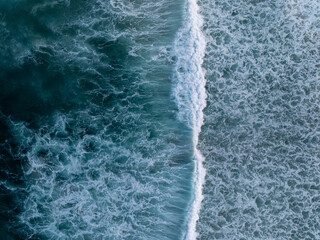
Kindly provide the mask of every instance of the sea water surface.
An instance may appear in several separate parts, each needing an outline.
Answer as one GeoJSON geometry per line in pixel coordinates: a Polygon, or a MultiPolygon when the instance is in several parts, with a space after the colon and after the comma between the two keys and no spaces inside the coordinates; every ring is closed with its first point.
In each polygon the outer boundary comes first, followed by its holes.
{"type": "Polygon", "coordinates": [[[185,121],[177,119],[179,111],[173,89],[177,82],[174,78],[177,62],[174,42],[185,17],[186,1],[132,1],[128,0],[94,1],[39,1],[26,0],[22,1],[0,1],[1,30],[0,41],[1,48],[0,55],[1,169],[1,236],[10,239],[181,239],[186,235],[189,209],[193,197],[193,178],[194,168],[192,130],[185,121]]]}
{"type": "Polygon", "coordinates": [[[175,0],[14,0],[8,1],[0,0],[0,238],[10,240],[21,239],[126,240],[202,240],[225,239],[245,240],[320,239],[320,141],[319,116],[320,98],[320,2],[316,0],[175,0]]]}
{"type": "Polygon", "coordinates": [[[204,19],[203,29],[207,42],[206,53],[203,67],[206,71],[207,106],[204,112],[204,125],[200,134],[199,147],[205,159],[204,165],[207,171],[203,192],[204,198],[197,227],[200,240],[218,239],[231,240],[283,240],[320,239],[320,221],[319,217],[320,203],[320,87],[320,2],[316,0],[238,0],[201,0],[199,5],[204,19]]]}

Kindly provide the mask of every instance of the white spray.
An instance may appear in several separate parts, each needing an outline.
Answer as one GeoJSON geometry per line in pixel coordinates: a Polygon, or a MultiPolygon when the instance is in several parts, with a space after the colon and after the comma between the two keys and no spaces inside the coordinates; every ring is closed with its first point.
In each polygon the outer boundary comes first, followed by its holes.
{"type": "Polygon", "coordinates": [[[204,158],[197,148],[199,135],[203,121],[203,110],[206,106],[205,75],[202,65],[205,52],[206,42],[201,30],[203,22],[201,15],[199,13],[199,7],[196,0],[188,0],[186,12],[185,23],[178,35],[175,42],[175,55],[178,57],[176,69],[176,87],[174,92],[179,110],[179,114],[178,116],[181,121],[186,121],[189,127],[192,128],[193,134],[194,159],[195,163],[194,180],[193,184],[194,192],[191,206],[189,211],[188,226],[188,230],[185,237],[186,240],[191,240],[196,239],[197,235],[196,229],[196,225],[199,215],[201,204],[203,197],[202,190],[205,178],[206,171],[203,165],[204,158]]]}

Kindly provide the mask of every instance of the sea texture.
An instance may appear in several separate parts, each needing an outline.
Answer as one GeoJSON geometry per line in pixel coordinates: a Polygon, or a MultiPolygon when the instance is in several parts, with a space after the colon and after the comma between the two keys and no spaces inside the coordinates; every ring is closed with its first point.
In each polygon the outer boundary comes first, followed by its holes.
{"type": "Polygon", "coordinates": [[[234,240],[282,240],[320,239],[320,200],[319,196],[320,190],[320,75],[320,2],[315,0],[261,1],[204,0],[199,2],[204,21],[203,29],[207,40],[206,54],[203,66],[206,71],[207,106],[204,112],[204,125],[201,132],[199,148],[205,158],[205,167],[207,171],[204,189],[204,199],[197,228],[201,240],[217,239],[234,240]]]}
{"type": "Polygon", "coordinates": [[[320,2],[316,0],[101,0],[0,0],[0,239],[9,240],[222,240],[283,240],[320,239],[320,70],[320,2]]]}
{"type": "Polygon", "coordinates": [[[175,84],[173,78],[177,61],[174,52],[174,42],[184,17],[185,5],[184,1],[116,1],[36,1],[0,1],[1,31],[0,40],[1,50],[0,64],[1,156],[1,239],[182,239],[187,231],[187,218],[192,197],[194,164],[193,157],[192,129],[183,121],[178,120],[178,109],[172,89],[175,84]]]}

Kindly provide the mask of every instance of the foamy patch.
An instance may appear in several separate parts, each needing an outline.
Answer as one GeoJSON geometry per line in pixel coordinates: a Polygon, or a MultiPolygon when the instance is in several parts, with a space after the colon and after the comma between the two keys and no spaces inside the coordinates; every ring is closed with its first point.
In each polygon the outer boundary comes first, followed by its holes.
{"type": "Polygon", "coordinates": [[[176,69],[176,87],[174,92],[179,110],[178,118],[182,121],[186,122],[193,132],[193,140],[195,167],[194,174],[194,192],[191,206],[189,211],[188,228],[185,239],[196,239],[197,235],[196,230],[196,224],[199,217],[199,213],[203,197],[202,190],[205,178],[205,169],[203,165],[204,158],[197,148],[198,138],[203,122],[203,110],[206,105],[205,77],[204,71],[201,66],[204,58],[206,42],[201,30],[203,21],[201,16],[199,13],[199,7],[196,0],[189,0],[187,4],[185,24],[178,34],[175,44],[175,55],[178,57],[176,69]]]}

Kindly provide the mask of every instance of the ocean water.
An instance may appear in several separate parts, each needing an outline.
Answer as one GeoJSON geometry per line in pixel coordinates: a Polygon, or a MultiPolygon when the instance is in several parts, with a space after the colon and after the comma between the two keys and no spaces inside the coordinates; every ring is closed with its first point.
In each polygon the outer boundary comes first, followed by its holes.
{"type": "Polygon", "coordinates": [[[178,109],[172,90],[176,59],[173,53],[174,41],[177,32],[182,25],[185,3],[181,1],[80,1],[0,1],[1,27],[0,104],[1,118],[1,236],[10,239],[180,239],[184,237],[187,227],[187,215],[192,196],[193,171],[194,167],[192,155],[192,130],[184,122],[177,119],[178,109]]]}
{"type": "Polygon", "coordinates": [[[65,240],[132,240],[259,239],[263,240],[298,239],[320,239],[320,159],[319,136],[320,78],[320,2],[316,0],[229,1],[201,0],[91,0],[0,0],[0,239],[65,240]]]}
{"type": "Polygon", "coordinates": [[[319,199],[320,187],[320,130],[319,126],[320,120],[319,110],[320,104],[320,40],[320,2],[311,0],[267,1],[254,1],[204,0],[199,2],[204,21],[203,30],[207,39],[206,53],[203,66],[206,71],[207,106],[204,112],[204,125],[200,135],[199,148],[205,158],[204,166],[207,171],[203,192],[204,198],[197,227],[199,234],[198,239],[205,240],[209,239],[244,240],[254,239],[269,240],[320,239],[319,199]]]}

